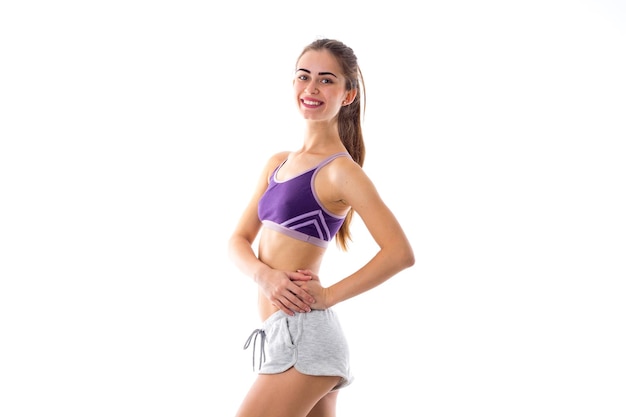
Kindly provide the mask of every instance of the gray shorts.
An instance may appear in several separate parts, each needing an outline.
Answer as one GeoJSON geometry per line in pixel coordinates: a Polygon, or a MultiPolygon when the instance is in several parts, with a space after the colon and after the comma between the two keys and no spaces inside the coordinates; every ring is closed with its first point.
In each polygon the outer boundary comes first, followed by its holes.
{"type": "Polygon", "coordinates": [[[350,384],[353,379],[350,370],[348,345],[336,314],[331,308],[324,310],[314,310],[308,313],[297,313],[293,316],[289,316],[281,311],[277,311],[264,322],[261,328],[252,332],[245,345],[244,350],[253,344],[253,368],[255,364],[255,357],[258,352],[259,360],[258,374],[272,374],[284,372],[293,366],[303,374],[319,376],[341,376],[341,380],[334,390],[342,388],[350,384]],[[259,341],[260,347],[256,348],[259,341]]]}

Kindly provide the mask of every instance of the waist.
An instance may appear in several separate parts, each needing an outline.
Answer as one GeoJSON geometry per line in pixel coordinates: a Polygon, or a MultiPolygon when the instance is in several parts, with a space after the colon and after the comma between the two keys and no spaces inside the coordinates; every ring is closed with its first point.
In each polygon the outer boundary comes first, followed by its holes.
{"type": "Polygon", "coordinates": [[[261,261],[272,268],[287,271],[294,271],[300,269],[309,269],[316,272],[319,270],[326,249],[298,240],[294,239],[288,236],[270,229],[264,228],[261,234],[258,247],[258,256],[261,261]]]}
{"type": "Polygon", "coordinates": [[[275,306],[264,296],[259,289],[258,299],[259,298],[258,306],[258,310],[259,316],[261,321],[264,322],[270,317],[274,314],[280,310],[275,306]]]}

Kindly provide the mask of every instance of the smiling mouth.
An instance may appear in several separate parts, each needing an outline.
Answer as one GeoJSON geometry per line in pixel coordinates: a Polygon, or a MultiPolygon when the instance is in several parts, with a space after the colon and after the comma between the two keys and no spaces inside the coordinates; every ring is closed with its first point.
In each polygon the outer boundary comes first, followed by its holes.
{"type": "Polygon", "coordinates": [[[322,102],[318,101],[303,99],[302,98],[302,103],[308,106],[318,106],[322,104],[322,102]]]}

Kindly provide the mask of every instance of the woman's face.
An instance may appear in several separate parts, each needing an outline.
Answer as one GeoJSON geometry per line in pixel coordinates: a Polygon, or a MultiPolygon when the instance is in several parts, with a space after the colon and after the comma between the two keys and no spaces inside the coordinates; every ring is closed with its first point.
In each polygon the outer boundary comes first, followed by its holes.
{"type": "Polygon", "coordinates": [[[295,97],[299,110],[305,119],[320,121],[333,119],[344,104],[349,104],[351,100],[345,103],[348,98],[348,93],[345,88],[346,80],[336,59],[331,53],[325,50],[305,52],[297,63],[295,77],[293,82],[295,97]]]}

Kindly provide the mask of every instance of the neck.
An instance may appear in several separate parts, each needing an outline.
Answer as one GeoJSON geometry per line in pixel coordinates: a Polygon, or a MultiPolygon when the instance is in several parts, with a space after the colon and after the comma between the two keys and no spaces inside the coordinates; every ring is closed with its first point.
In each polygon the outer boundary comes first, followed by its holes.
{"type": "Polygon", "coordinates": [[[322,122],[318,121],[306,121],[304,132],[304,149],[326,148],[339,146],[343,147],[341,140],[339,136],[338,129],[336,121],[330,123],[326,121],[322,122]]]}

